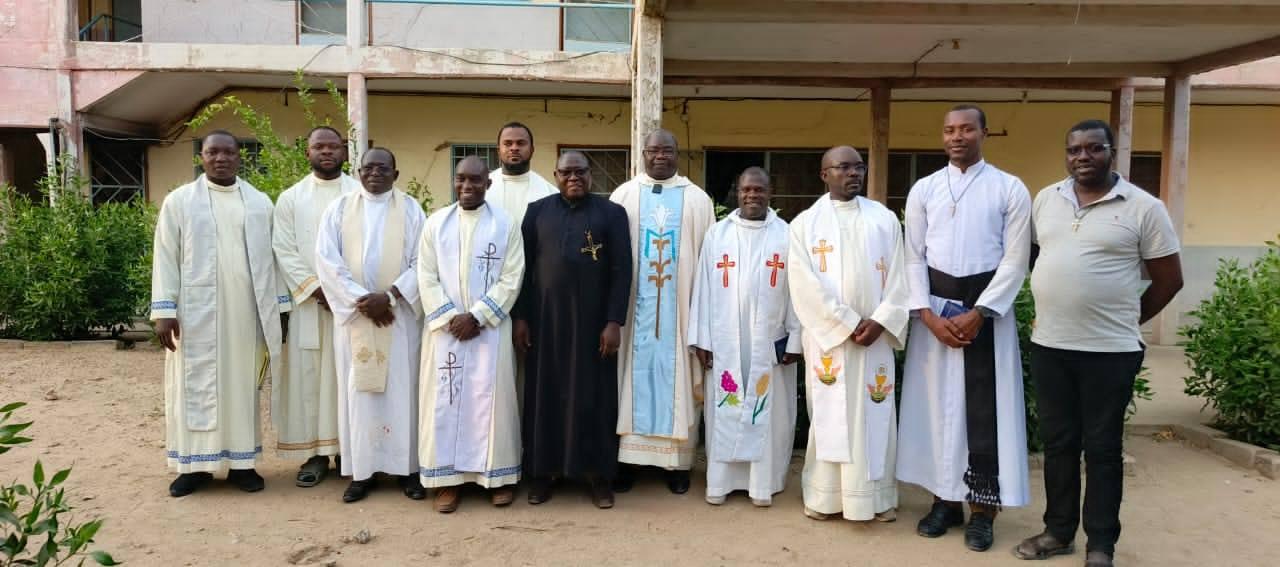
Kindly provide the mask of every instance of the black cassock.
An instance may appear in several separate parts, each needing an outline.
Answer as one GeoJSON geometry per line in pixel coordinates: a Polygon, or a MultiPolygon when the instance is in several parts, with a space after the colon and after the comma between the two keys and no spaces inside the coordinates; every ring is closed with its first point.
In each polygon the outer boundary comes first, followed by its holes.
{"type": "Polygon", "coordinates": [[[617,355],[601,358],[599,351],[601,333],[609,320],[625,325],[633,269],[628,219],[624,208],[592,193],[573,206],[557,194],[529,204],[523,223],[526,269],[522,290],[514,310],[514,319],[528,321],[533,346],[525,359],[522,425],[525,477],[614,478],[617,466],[617,355]]]}

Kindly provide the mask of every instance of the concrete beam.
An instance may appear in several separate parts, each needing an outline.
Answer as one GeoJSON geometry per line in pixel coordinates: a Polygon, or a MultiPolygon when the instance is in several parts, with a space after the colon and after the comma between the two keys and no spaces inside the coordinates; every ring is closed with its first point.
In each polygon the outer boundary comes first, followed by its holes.
{"type": "Polygon", "coordinates": [[[968,26],[996,26],[1007,25],[1165,27],[1192,26],[1243,26],[1280,25],[1280,5],[1227,5],[1207,1],[1200,4],[1140,4],[1059,2],[1055,3],[1003,3],[834,1],[828,0],[669,0],[666,13],[669,21],[704,22],[834,23],[968,26]]]}
{"type": "Polygon", "coordinates": [[[1174,73],[1181,75],[1191,75],[1255,61],[1280,55],[1280,35],[1271,38],[1190,58],[1175,64],[1174,73]]]}
{"type": "Polygon", "coordinates": [[[1104,63],[978,63],[971,64],[949,63],[841,63],[806,61],[739,61],[671,59],[664,62],[666,74],[682,76],[818,77],[847,78],[964,78],[1047,78],[1058,79],[1081,78],[1100,78],[1161,77],[1171,75],[1173,68],[1171,64],[1156,62],[1104,63]]]}
{"type": "Polygon", "coordinates": [[[888,187],[890,131],[891,91],[887,86],[878,86],[871,89],[871,141],[868,158],[868,197],[887,205],[888,187]]]}
{"type": "Polygon", "coordinates": [[[389,46],[367,46],[359,47],[325,46],[112,43],[84,42],[79,44],[70,68],[77,70],[108,70],[237,72],[290,75],[303,68],[308,75],[326,77],[343,77],[352,72],[361,72],[368,78],[414,77],[423,78],[530,80],[542,81],[611,84],[627,84],[630,78],[628,54],[624,52],[596,52],[580,54],[552,51],[530,51],[471,49],[443,49],[423,50],[389,46]]]}
{"type": "Polygon", "coordinates": [[[1115,135],[1115,154],[1114,169],[1127,179],[1130,174],[1132,151],[1135,88],[1128,86],[1112,91],[1111,108],[1111,125],[1115,135]]]}
{"type": "Polygon", "coordinates": [[[634,75],[631,82],[632,119],[631,124],[631,145],[632,175],[644,170],[643,159],[644,137],[662,125],[663,84],[663,19],[638,13],[634,17],[632,53],[634,57],[634,75]]]}
{"type": "Polygon", "coordinates": [[[667,85],[715,86],[728,85],[806,87],[866,89],[882,86],[899,89],[958,88],[989,88],[1065,90],[1109,91],[1125,87],[1141,89],[1163,89],[1162,79],[1076,78],[1062,79],[1027,77],[989,78],[964,77],[946,78],[892,78],[888,79],[835,77],[704,76],[684,75],[673,75],[669,74],[664,78],[667,85]]]}

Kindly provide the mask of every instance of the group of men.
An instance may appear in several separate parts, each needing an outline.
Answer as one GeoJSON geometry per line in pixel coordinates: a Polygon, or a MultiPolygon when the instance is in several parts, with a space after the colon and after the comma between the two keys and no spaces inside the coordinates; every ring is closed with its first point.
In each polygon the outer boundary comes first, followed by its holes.
{"type": "Polygon", "coordinates": [[[797,362],[802,362],[810,427],[801,484],[807,517],[894,522],[899,480],[924,487],[935,501],[916,529],[933,538],[964,524],[966,547],[981,552],[993,545],[993,521],[1002,508],[1029,504],[1023,387],[1014,303],[1029,270],[1038,312],[1031,351],[1045,445],[1047,507],[1044,533],[1020,542],[1013,553],[1030,560],[1071,552],[1080,516],[1080,454],[1088,463],[1084,513],[1089,565],[1109,565],[1119,531],[1122,424],[1143,350],[1138,326],[1158,313],[1181,287],[1177,237],[1161,202],[1112,172],[1113,133],[1102,121],[1084,121],[1067,132],[1067,178],[1032,197],[1020,180],[982,160],[987,118],[979,107],[962,104],[946,114],[942,134],[950,165],[916,183],[907,197],[905,233],[896,214],[864,195],[867,167],[857,150],[842,145],[825,152],[819,173],[827,193],[789,224],[770,209],[770,174],[753,166],[736,182],[737,209],[717,223],[709,195],[679,172],[676,137],[660,129],[645,138],[642,173],[604,197],[592,193],[591,163],[578,151],[558,156],[554,186],[530,170],[534,134],[523,123],[504,124],[498,135],[499,170],[472,156],[455,165],[454,203],[427,216],[415,200],[393,186],[399,174],[391,151],[374,147],[361,155],[357,179],[344,175],[345,145],[338,131],[317,127],[307,138],[312,173],[271,202],[236,174],[240,159],[235,136],[218,130],[202,140],[203,176],[166,197],[156,233],[152,313],[166,356],[166,443],[174,496],[187,496],[229,468],[227,481],[245,491],[262,490],[256,392],[269,373],[279,455],[303,461],[295,484],[312,487],[326,477],[332,455],[351,480],[342,500],[357,502],[375,487],[377,473],[394,477],[407,498],[423,499],[431,487],[440,513],[457,510],[461,484],[477,483],[497,506],[512,503],[514,485],[524,477],[531,505],[546,502],[561,481],[584,480],[597,507],[613,507],[615,493],[630,491],[641,466],[661,469],[671,493],[687,492],[702,420],[707,458],[706,501],[717,506],[738,490],[763,507],[785,488],[797,415],[797,362]],[[894,350],[908,349],[903,378],[897,380],[894,350]]]}

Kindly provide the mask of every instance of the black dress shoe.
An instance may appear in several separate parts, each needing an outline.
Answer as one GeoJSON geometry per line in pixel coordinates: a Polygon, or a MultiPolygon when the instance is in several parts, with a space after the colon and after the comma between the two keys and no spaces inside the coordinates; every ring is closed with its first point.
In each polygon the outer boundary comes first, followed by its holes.
{"type": "Polygon", "coordinates": [[[551,480],[536,478],[531,480],[527,497],[529,505],[539,505],[551,499],[551,480]]]}
{"type": "Polygon", "coordinates": [[[992,546],[993,540],[993,517],[985,512],[975,512],[970,515],[969,522],[965,531],[965,544],[967,548],[973,551],[980,552],[986,551],[992,546]]]}
{"type": "Polygon", "coordinates": [[[616,493],[624,493],[628,492],[633,488],[634,480],[634,471],[628,466],[619,464],[616,475],[612,483],[612,490],[616,493]]]}
{"type": "Polygon", "coordinates": [[[253,469],[236,469],[229,472],[227,477],[227,481],[244,492],[256,492],[265,489],[265,480],[253,469]]]}
{"type": "Polygon", "coordinates": [[[194,492],[208,483],[213,479],[212,474],[207,472],[198,472],[181,474],[169,485],[169,492],[172,497],[184,497],[194,492]]]}
{"type": "Polygon", "coordinates": [[[425,488],[422,486],[420,476],[416,474],[412,474],[400,477],[399,481],[401,489],[406,497],[412,500],[421,500],[425,499],[427,493],[425,488]]]}
{"type": "Polygon", "coordinates": [[[590,484],[591,497],[594,505],[600,509],[609,509],[613,507],[615,502],[614,494],[610,487],[610,484],[602,481],[592,481],[590,484]]]}
{"type": "Polygon", "coordinates": [[[368,479],[360,481],[353,480],[346,489],[343,494],[342,499],[344,503],[352,503],[364,499],[374,487],[374,481],[372,477],[368,479]]]}
{"type": "Polygon", "coordinates": [[[675,494],[685,494],[690,488],[690,471],[677,470],[667,471],[667,482],[669,490],[675,494]]]}
{"type": "Polygon", "coordinates": [[[964,516],[963,509],[958,506],[953,506],[941,501],[935,501],[929,513],[918,522],[917,533],[924,537],[935,538],[946,534],[949,528],[964,525],[964,516]]]}

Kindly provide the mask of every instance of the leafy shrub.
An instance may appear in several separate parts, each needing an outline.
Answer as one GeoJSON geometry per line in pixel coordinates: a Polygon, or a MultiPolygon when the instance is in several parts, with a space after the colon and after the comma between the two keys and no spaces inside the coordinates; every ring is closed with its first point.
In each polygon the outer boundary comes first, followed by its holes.
{"type": "MultiPolygon", "coordinates": [[[[3,528],[3,539],[0,543],[0,566],[21,565],[60,565],[78,558],[80,566],[90,559],[100,565],[120,565],[105,551],[88,551],[88,547],[101,527],[104,520],[93,519],[78,525],[64,520],[73,509],[63,487],[72,469],[63,469],[46,478],[42,463],[37,460],[32,471],[32,486],[15,482],[0,487],[0,524],[3,528]]],[[[30,438],[22,437],[21,433],[32,423],[9,423],[12,413],[26,404],[12,403],[0,408],[0,454],[6,453],[12,446],[30,442],[30,438]]]]}
{"type": "Polygon", "coordinates": [[[82,339],[102,330],[117,335],[145,312],[150,291],[150,257],[155,209],[144,202],[93,204],[81,189],[86,182],[77,175],[69,158],[63,157],[56,168],[39,183],[43,202],[32,201],[7,188],[0,188],[0,336],[30,340],[82,339]]]}
{"type": "Polygon", "coordinates": [[[1214,293],[1191,313],[1198,321],[1180,329],[1192,375],[1186,378],[1186,394],[1206,398],[1206,406],[1212,405],[1218,412],[1216,426],[1238,440],[1280,450],[1280,244],[1271,241],[1264,255],[1249,266],[1243,266],[1235,259],[1221,260],[1216,276],[1214,293]]]}

